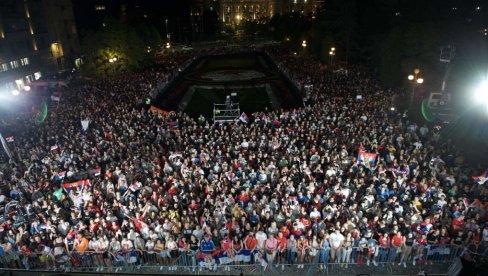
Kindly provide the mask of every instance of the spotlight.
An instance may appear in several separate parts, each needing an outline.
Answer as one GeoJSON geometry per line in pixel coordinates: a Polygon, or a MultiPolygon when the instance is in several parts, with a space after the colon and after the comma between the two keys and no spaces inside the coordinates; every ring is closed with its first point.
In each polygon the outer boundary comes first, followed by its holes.
{"type": "Polygon", "coordinates": [[[12,91],[12,95],[15,96],[16,96],[20,95],[20,91],[16,89],[12,91]]]}
{"type": "Polygon", "coordinates": [[[31,90],[31,87],[29,86],[24,86],[24,90],[28,92],[29,91],[31,90]]]}
{"type": "Polygon", "coordinates": [[[390,109],[391,111],[395,111],[395,107],[391,107],[390,109]]]}

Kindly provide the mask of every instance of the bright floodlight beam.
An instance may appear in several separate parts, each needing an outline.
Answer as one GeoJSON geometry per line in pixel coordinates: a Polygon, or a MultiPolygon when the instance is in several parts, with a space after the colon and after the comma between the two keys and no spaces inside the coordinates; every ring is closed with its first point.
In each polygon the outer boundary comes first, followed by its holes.
{"type": "Polygon", "coordinates": [[[476,102],[484,104],[488,106],[488,80],[486,80],[479,84],[479,86],[475,89],[474,94],[474,98],[476,101],[476,102]]]}

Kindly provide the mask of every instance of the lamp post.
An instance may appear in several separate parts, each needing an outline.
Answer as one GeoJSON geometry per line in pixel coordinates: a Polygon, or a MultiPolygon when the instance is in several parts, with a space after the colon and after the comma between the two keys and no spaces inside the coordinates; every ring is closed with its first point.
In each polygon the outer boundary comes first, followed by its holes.
{"type": "Polygon", "coordinates": [[[111,58],[108,60],[110,64],[114,64],[112,66],[113,72],[115,75],[115,62],[119,61],[118,60],[118,58],[116,57],[112,57],[114,58],[111,58]]]}
{"type": "Polygon", "coordinates": [[[330,66],[332,66],[334,57],[336,54],[335,49],[336,51],[335,47],[331,47],[330,52],[329,50],[330,62],[330,66]]]}
{"type": "Polygon", "coordinates": [[[301,45],[303,49],[303,54],[305,55],[307,45],[307,41],[305,40],[303,40],[301,45]]]}
{"type": "Polygon", "coordinates": [[[424,79],[420,77],[419,78],[420,69],[416,68],[415,70],[414,68],[414,74],[408,76],[408,80],[411,82],[412,86],[412,91],[410,97],[409,103],[408,110],[411,110],[415,94],[415,90],[416,86],[422,84],[424,81],[424,79]]]}

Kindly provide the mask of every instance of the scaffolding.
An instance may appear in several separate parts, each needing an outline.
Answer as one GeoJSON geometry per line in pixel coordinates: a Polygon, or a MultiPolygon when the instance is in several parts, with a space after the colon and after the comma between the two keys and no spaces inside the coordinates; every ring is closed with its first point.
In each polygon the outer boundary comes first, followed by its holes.
{"type": "Polygon", "coordinates": [[[238,120],[241,114],[240,112],[240,108],[238,103],[222,104],[218,104],[214,103],[213,114],[213,119],[214,123],[234,122],[238,120]]]}

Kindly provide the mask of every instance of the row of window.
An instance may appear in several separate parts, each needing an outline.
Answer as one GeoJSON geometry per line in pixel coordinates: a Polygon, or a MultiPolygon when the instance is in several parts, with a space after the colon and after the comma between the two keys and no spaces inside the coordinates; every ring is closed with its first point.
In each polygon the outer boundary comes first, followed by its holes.
{"type": "MultiPolygon", "coordinates": [[[[10,61],[10,67],[11,69],[15,69],[21,66],[26,66],[30,64],[29,58],[26,57],[19,60],[10,61]]],[[[1,64],[0,65],[0,72],[8,71],[9,69],[9,67],[7,63],[3,63],[1,64]]]]}
{"type": "Polygon", "coordinates": [[[27,85],[32,82],[41,78],[42,76],[41,72],[35,72],[34,74],[28,75],[23,78],[18,79],[14,81],[5,83],[0,83],[0,91],[1,91],[3,87],[5,91],[11,91],[15,89],[19,90],[24,88],[27,85]]]}

